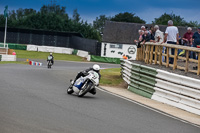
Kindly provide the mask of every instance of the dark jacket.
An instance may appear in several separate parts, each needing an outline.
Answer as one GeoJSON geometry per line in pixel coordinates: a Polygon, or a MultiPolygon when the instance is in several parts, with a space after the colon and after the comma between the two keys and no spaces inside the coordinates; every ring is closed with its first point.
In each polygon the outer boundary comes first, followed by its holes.
{"type": "MultiPolygon", "coordinates": [[[[90,69],[87,69],[81,72],[83,73],[87,73],[92,70],[92,72],[93,70],[94,72],[93,68],[88,68],[90,69]]],[[[101,77],[100,71],[97,72],[96,70],[95,73],[96,71],[99,75],[99,80],[101,77]]]]}

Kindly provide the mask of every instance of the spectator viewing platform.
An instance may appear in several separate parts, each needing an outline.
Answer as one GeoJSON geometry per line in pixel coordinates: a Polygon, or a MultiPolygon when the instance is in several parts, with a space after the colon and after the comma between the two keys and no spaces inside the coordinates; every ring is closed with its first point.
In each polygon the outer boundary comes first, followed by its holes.
{"type": "Polygon", "coordinates": [[[164,44],[157,43],[147,42],[139,48],[137,50],[137,56],[136,60],[141,60],[148,64],[152,64],[152,63],[161,65],[165,65],[167,67],[171,67],[174,69],[180,69],[185,71],[186,72],[192,72],[198,74],[196,75],[200,75],[200,58],[197,60],[190,58],[189,57],[189,52],[191,52],[192,51],[197,53],[198,57],[200,57],[200,48],[190,47],[178,45],[169,44],[163,43],[164,44]],[[178,50],[181,49],[186,51],[186,57],[183,57],[178,55],[178,50]],[[170,48],[174,48],[175,49],[175,53],[174,55],[170,54],[169,50],[170,48]],[[192,70],[191,67],[189,67],[192,62],[194,67],[198,66],[197,67],[197,70],[192,70]],[[169,57],[174,58],[174,63],[172,64],[169,63],[169,57]],[[185,66],[178,65],[178,60],[182,61],[180,62],[185,62],[185,66]],[[163,47],[166,47],[166,53],[162,53],[163,47]],[[164,56],[166,60],[161,60],[163,59],[162,57],[164,56]],[[195,66],[194,64],[195,62],[195,66]]]}

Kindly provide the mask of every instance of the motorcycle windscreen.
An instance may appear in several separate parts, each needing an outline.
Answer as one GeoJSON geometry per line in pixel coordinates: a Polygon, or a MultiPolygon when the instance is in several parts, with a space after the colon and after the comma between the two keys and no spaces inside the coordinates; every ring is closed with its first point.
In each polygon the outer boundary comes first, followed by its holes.
{"type": "Polygon", "coordinates": [[[48,56],[48,60],[52,60],[52,56],[48,56]]]}

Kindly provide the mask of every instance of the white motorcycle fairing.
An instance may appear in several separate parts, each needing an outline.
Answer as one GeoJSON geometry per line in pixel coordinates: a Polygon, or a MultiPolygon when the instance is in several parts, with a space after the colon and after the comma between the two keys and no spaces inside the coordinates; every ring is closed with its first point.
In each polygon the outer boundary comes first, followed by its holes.
{"type": "MultiPolygon", "coordinates": [[[[97,72],[90,70],[92,71],[89,71],[87,76],[83,77],[82,76],[76,80],[76,81],[73,87],[72,86],[73,91],[77,94],[79,94],[80,91],[84,88],[86,87],[84,86],[88,83],[84,83],[87,82],[89,80],[93,83],[93,87],[90,88],[90,90],[94,87],[98,85],[99,83],[99,74],[97,72]]],[[[72,81],[71,83],[72,85],[74,81],[72,81]]]]}

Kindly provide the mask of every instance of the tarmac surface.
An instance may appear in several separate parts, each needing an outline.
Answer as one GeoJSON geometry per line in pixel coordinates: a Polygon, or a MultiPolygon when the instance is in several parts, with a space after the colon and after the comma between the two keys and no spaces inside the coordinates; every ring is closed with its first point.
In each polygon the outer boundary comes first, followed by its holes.
{"type": "MultiPolygon", "coordinates": [[[[157,110],[134,101],[138,100],[135,95],[125,89],[112,88],[102,87],[105,89],[98,89],[96,95],[88,94],[82,98],[78,98],[75,94],[71,95],[66,94],[66,88],[70,85],[69,80],[74,78],[78,72],[93,65],[95,63],[82,63],[78,62],[56,61],[54,66],[50,70],[45,66],[46,62],[42,60],[35,60],[43,63],[43,66],[34,66],[18,64],[8,64],[0,65],[0,72],[2,76],[0,76],[0,133],[77,133],[103,133],[101,132],[110,133],[170,133],[199,133],[200,127],[196,125],[181,119],[175,118],[163,112],[162,113],[157,110]],[[123,93],[127,94],[123,97],[119,97],[119,94],[124,95],[123,93]],[[117,96],[113,93],[119,93],[117,96]],[[104,90],[106,89],[110,92],[104,90]]],[[[100,63],[101,68],[110,68],[119,67],[119,65],[107,64],[100,63]]],[[[151,100],[141,98],[140,100],[149,104],[151,100]]]]}
{"type": "Polygon", "coordinates": [[[112,93],[117,95],[120,96],[127,98],[134,101],[139,104],[141,104],[148,108],[152,108],[153,110],[157,111],[162,114],[164,113],[166,116],[167,114],[172,115],[168,117],[173,117],[174,119],[178,119],[187,123],[192,123],[198,125],[200,128],[200,116],[183,110],[172,106],[170,105],[165,104],[151,99],[146,98],[131,92],[128,90],[124,88],[120,88],[105,86],[101,86],[101,88],[112,93]]]}

